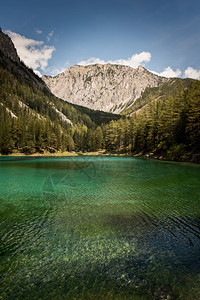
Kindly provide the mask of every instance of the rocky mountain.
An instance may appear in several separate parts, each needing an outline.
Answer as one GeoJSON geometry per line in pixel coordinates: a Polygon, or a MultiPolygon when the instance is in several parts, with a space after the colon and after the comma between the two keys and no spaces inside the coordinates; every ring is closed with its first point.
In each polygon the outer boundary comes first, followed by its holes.
{"type": "Polygon", "coordinates": [[[130,106],[139,98],[146,87],[156,87],[168,81],[168,79],[163,77],[158,76],[150,72],[141,66],[136,69],[127,66],[108,64],[102,65],[96,64],[98,65],[82,66],[75,66],[67,68],[64,72],[54,77],[48,76],[43,76],[42,78],[53,94],[60,98],[69,102],[87,107],[96,110],[101,110],[107,112],[119,113],[130,106]]]}
{"type": "Polygon", "coordinates": [[[0,30],[0,48],[2,52],[2,54],[10,59],[14,62],[18,63],[19,65],[20,61],[20,60],[18,56],[15,48],[11,40],[8,35],[7,35],[3,33],[1,27],[0,30]]]}
{"type": "Polygon", "coordinates": [[[13,74],[20,78],[30,82],[32,84],[40,88],[42,88],[46,87],[46,86],[42,80],[34,73],[32,69],[28,68],[20,59],[15,48],[13,43],[9,36],[3,33],[1,27],[0,30],[0,64],[8,70],[13,74]]]}
{"type": "Polygon", "coordinates": [[[19,152],[27,154],[36,153],[53,153],[69,151],[80,151],[84,152],[104,150],[110,153],[128,153],[132,155],[145,155],[169,159],[199,162],[200,129],[200,81],[189,79],[168,79],[157,76],[140,67],[135,70],[124,66],[102,65],[96,65],[85,67],[76,66],[69,68],[63,73],[54,78],[44,77],[46,82],[55,87],[60,84],[59,92],[65,96],[65,89],[70,101],[76,100],[84,106],[79,106],[60,99],[51,93],[43,81],[21,62],[9,37],[0,30],[0,154],[18,153],[19,152]],[[131,118],[106,112],[102,109],[122,112],[131,118]],[[102,110],[92,110],[86,107],[86,104],[102,110]],[[68,85],[63,84],[67,79],[68,85]]]}
{"type": "Polygon", "coordinates": [[[102,141],[102,131],[101,126],[113,120],[118,120],[121,116],[99,111],[95,111],[69,103],[58,98],[50,92],[43,81],[30,69],[21,61],[13,44],[10,38],[0,30],[0,154],[4,154],[20,152],[28,154],[39,152],[41,153],[48,152],[66,151],[91,149],[93,139],[95,144],[100,146],[99,141],[102,141]]]}

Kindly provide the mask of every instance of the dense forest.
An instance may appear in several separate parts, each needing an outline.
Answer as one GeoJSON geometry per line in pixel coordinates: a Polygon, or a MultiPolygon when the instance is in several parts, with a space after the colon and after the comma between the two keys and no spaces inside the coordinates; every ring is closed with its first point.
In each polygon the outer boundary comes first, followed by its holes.
{"type": "Polygon", "coordinates": [[[127,119],[122,119],[116,122],[112,121],[106,126],[105,135],[105,146],[108,151],[116,152],[127,152],[141,155],[148,154],[151,156],[179,160],[188,160],[196,155],[199,161],[200,145],[200,81],[187,79],[172,79],[158,88],[148,88],[132,108],[132,113],[129,113],[130,117],[127,119]]]}
{"type": "Polygon", "coordinates": [[[21,79],[19,76],[14,76],[6,69],[1,66],[0,69],[0,134],[0,153],[7,154],[14,152],[20,152],[30,154],[37,152],[45,153],[44,151],[54,152],[59,151],[92,151],[94,148],[99,149],[104,147],[104,142],[102,129],[103,125],[107,123],[111,120],[117,120],[121,116],[91,110],[76,106],[70,104],[53,96],[47,89],[41,89],[34,85],[21,79]]]}
{"type": "Polygon", "coordinates": [[[0,100],[0,152],[5,155],[14,152],[22,152],[28,154],[38,152],[43,153],[47,151],[51,152],[62,151],[83,151],[88,152],[103,149],[109,153],[122,153],[142,155],[147,154],[170,159],[186,159],[195,154],[199,154],[200,136],[200,81],[187,79],[173,79],[157,88],[148,88],[131,109],[133,111],[126,112],[129,116],[123,117],[87,109],[70,104],[57,98],[50,93],[46,89],[42,90],[14,76],[2,66],[0,72],[0,100]]]}
{"type": "Polygon", "coordinates": [[[146,88],[141,97],[120,116],[73,105],[56,97],[49,92],[42,80],[23,64],[17,56],[13,60],[0,51],[0,154],[7,154],[20,152],[27,154],[51,152],[52,153],[69,151],[84,152],[90,152],[102,150],[106,153],[135,155],[155,157],[178,160],[200,161],[200,81],[189,79],[171,79],[159,87],[146,88]]]}

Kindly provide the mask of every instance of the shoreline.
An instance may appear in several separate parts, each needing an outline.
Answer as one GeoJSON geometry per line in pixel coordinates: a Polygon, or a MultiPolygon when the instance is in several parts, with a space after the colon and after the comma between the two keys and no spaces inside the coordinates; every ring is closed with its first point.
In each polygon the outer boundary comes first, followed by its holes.
{"type": "Polygon", "coordinates": [[[64,151],[66,152],[58,152],[52,153],[48,152],[42,153],[37,152],[32,154],[27,154],[19,152],[13,153],[12,153],[5,155],[0,154],[0,157],[21,157],[19,156],[28,157],[58,157],[83,156],[93,156],[104,155],[106,156],[111,155],[113,154],[105,153],[105,150],[99,150],[101,151],[91,152],[76,152],[74,151],[70,152],[64,151]]]}
{"type": "Polygon", "coordinates": [[[11,156],[16,157],[20,156],[27,157],[36,157],[34,156],[40,157],[63,156],[77,156],[78,154],[74,152],[75,153],[71,152],[60,152],[52,153],[48,152],[42,153],[37,152],[32,154],[28,154],[17,152],[16,153],[12,153],[5,155],[0,154],[0,157],[13,157],[11,156]]]}
{"type": "Polygon", "coordinates": [[[5,155],[0,154],[0,157],[65,157],[86,156],[110,156],[129,157],[142,158],[147,159],[151,159],[163,161],[182,162],[186,162],[191,163],[200,164],[200,155],[199,153],[193,154],[185,154],[185,156],[175,157],[168,157],[155,155],[151,153],[149,154],[144,154],[138,153],[140,154],[124,153],[109,153],[104,151],[106,150],[98,150],[100,151],[92,152],[74,152],[76,151],[68,152],[61,152],[49,153],[51,152],[39,153],[39,152],[31,154],[19,153],[21,152],[12,153],[5,155]]]}

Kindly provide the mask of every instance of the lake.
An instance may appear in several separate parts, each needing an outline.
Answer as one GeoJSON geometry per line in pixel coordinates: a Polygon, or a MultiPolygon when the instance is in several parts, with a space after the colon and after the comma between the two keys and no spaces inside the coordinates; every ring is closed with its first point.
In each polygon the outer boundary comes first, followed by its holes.
{"type": "Polygon", "coordinates": [[[1,237],[0,252],[0,299],[71,299],[186,299],[200,299],[200,166],[187,163],[166,162],[125,157],[80,156],[76,157],[4,157],[0,157],[0,233],[1,237]]]}

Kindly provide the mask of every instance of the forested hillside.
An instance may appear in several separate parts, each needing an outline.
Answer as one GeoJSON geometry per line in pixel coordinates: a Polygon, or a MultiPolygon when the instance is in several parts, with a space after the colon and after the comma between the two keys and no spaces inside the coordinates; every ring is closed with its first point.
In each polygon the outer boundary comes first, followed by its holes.
{"type": "Polygon", "coordinates": [[[67,102],[57,98],[49,92],[45,84],[32,70],[28,68],[20,61],[11,39],[0,30],[0,154],[6,154],[20,152],[30,154],[37,152],[43,153],[46,151],[53,152],[62,151],[86,151],[90,150],[91,146],[98,148],[103,148],[103,137],[102,128],[103,124],[120,118],[120,116],[91,110],[69,104],[67,102]]]}
{"type": "Polygon", "coordinates": [[[122,153],[132,155],[147,155],[151,157],[155,157],[178,160],[200,161],[200,81],[189,79],[171,79],[158,87],[146,88],[141,97],[127,110],[123,112],[124,116],[92,110],[78,105],[73,105],[54,96],[45,85],[43,81],[21,62],[9,37],[0,32],[0,141],[0,154],[6,154],[20,152],[27,154],[51,152],[78,151],[88,152],[103,149],[108,153],[122,153]]]}
{"type": "Polygon", "coordinates": [[[95,151],[105,148],[108,153],[124,153],[142,155],[148,154],[169,159],[188,160],[193,156],[199,154],[200,136],[200,81],[185,79],[172,80],[157,88],[148,88],[132,108],[127,117],[120,118],[119,116],[91,110],[83,107],[72,105],[55,97],[46,89],[41,89],[10,73],[6,68],[1,66],[0,71],[0,153],[7,154],[14,152],[23,152],[27,154],[48,151],[52,152],[61,151],[95,151]]]}
{"type": "Polygon", "coordinates": [[[53,152],[59,151],[88,150],[91,144],[90,137],[91,135],[89,131],[92,130],[94,134],[93,143],[97,143],[101,149],[103,142],[101,125],[113,119],[119,119],[119,116],[88,110],[82,113],[83,108],[74,106],[53,96],[47,89],[41,89],[23,80],[19,77],[13,75],[7,70],[1,66],[0,69],[0,133],[0,153],[7,154],[14,151],[27,153],[42,152],[46,150],[53,152]]]}
{"type": "Polygon", "coordinates": [[[122,119],[116,122],[112,121],[106,128],[106,139],[105,144],[108,151],[128,152],[141,155],[148,154],[153,157],[157,157],[178,160],[190,160],[199,161],[200,145],[200,81],[187,79],[171,79],[170,82],[164,84],[160,87],[156,88],[147,88],[142,97],[138,100],[129,112],[129,119],[122,119]]]}

